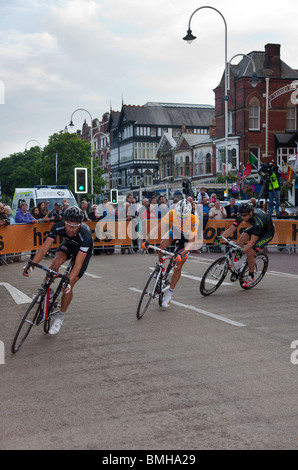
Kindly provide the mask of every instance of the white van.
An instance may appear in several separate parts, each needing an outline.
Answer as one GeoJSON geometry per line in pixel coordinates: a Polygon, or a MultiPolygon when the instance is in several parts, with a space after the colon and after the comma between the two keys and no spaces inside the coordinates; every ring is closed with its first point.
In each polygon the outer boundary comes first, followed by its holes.
{"type": "Polygon", "coordinates": [[[25,200],[27,204],[29,210],[36,206],[41,202],[48,201],[49,203],[48,210],[50,211],[54,209],[54,204],[57,202],[62,205],[63,199],[68,199],[70,207],[78,204],[72,192],[66,188],[68,186],[57,185],[59,186],[34,186],[34,188],[16,188],[13,198],[12,207],[12,213],[14,217],[19,206],[21,201],[25,200]]]}

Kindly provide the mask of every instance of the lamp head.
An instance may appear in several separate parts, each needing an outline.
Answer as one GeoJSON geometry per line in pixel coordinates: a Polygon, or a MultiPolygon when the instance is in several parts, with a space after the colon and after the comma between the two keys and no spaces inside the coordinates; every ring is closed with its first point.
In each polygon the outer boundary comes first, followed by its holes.
{"type": "Polygon", "coordinates": [[[252,76],[250,80],[250,84],[255,88],[258,84],[260,81],[257,76],[256,73],[257,72],[253,72],[252,76]]]}
{"type": "Polygon", "coordinates": [[[193,32],[190,29],[187,31],[187,35],[182,39],[188,42],[188,44],[191,44],[194,39],[195,41],[196,37],[191,33],[193,32]]]}
{"type": "Polygon", "coordinates": [[[71,120],[69,124],[70,127],[74,127],[74,124],[72,120],[71,120]]]}

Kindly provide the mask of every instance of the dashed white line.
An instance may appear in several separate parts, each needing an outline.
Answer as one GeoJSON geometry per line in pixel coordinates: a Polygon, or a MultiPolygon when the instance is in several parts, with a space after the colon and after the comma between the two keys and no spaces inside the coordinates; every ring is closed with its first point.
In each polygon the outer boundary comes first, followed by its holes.
{"type": "MultiPolygon", "coordinates": [[[[172,304],[192,311],[215,319],[229,324],[238,327],[245,327],[246,325],[242,323],[235,321],[219,315],[200,309],[191,305],[183,304],[183,303],[172,300],[171,303],[172,304]]],[[[142,291],[138,289],[134,288],[129,288],[129,290],[139,293],[143,292],[142,291]]]]}

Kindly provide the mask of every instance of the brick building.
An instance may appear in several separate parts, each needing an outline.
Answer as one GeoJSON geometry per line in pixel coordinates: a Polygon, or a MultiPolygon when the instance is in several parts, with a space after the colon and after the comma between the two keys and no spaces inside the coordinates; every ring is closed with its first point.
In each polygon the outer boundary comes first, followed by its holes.
{"type": "MultiPolygon", "coordinates": [[[[292,103],[293,93],[295,89],[295,83],[298,79],[298,70],[293,69],[280,59],[280,44],[266,44],[264,52],[252,52],[247,55],[255,62],[256,72],[259,82],[255,89],[251,85],[250,80],[253,70],[251,62],[246,56],[236,65],[230,65],[230,75],[228,97],[229,169],[237,170],[247,163],[250,151],[258,158],[258,163],[274,161],[281,165],[287,162],[291,163],[296,152],[298,139],[297,124],[297,101],[292,103]],[[266,155],[266,126],[267,108],[268,110],[268,155],[266,155]],[[266,80],[268,87],[268,108],[266,104],[266,80]]],[[[215,97],[215,140],[217,163],[217,171],[221,171],[221,163],[225,161],[224,146],[224,74],[221,83],[214,89],[215,97]]]]}

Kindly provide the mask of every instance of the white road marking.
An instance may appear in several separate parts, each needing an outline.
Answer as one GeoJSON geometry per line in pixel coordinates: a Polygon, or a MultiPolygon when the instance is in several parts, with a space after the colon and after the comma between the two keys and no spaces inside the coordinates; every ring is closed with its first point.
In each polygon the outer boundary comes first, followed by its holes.
{"type": "MultiPolygon", "coordinates": [[[[216,314],[200,309],[191,305],[183,304],[183,303],[173,300],[172,299],[171,304],[176,305],[183,308],[188,309],[200,314],[213,318],[218,320],[232,325],[238,327],[245,327],[246,325],[242,323],[238,322],[216,314]]],[[[138,289],[134,288],[129,288],[129,290],[139,293],[142,293],[142,291],[138,289]]]]}
{"type": "Polygon", "coordinates": [[[7,290],[13,299],[17,304],[22,304],[29,303],[33,300],[25,294],[11,285],[11,284],[3,282],[1,282],[0,285],[4,286],[7,290]]]}

